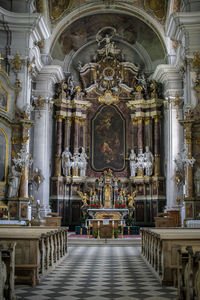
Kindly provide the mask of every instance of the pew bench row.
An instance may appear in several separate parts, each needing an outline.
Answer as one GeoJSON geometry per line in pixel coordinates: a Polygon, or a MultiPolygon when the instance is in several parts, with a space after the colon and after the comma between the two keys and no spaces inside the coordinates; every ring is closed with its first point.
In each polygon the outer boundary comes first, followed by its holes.
{"type": "Polygon", "coordinates": [[[4,247],[8,243],[12,242],[16,243],[15,254],[15,271],[16,283],[30,284],[34,286],[39,283],[42,277],[43,277],[58,265],[67,255],[67,228],[63,227],[58,228],[46,227],[28,227],[22,228],[0,227],[0,242],[4,247]]]}
{"type": "Polygon", "coordinates": [[[144,258],[151,266],[154,270],[163,285],[175,285],[175,281],[178,264],[178,249],[181,245],[181,247],[187,247],[187,245],[191,245],[193,247],[193,251],[197,251],[200,250],[200,229],[196,228],[192,229],[186,228],[141,228],[142,238],[142,255],[144,258]]]}

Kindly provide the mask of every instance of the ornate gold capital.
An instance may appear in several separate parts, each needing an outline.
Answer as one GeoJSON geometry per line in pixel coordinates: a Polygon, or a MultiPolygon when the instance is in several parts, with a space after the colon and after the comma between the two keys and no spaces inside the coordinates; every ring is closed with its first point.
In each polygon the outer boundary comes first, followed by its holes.
{"type": "Polygon", "coordinates": [[[72,120],[71,117],[67,117],[65,120],[65,123],[71,125],[72,124],[72,120]]]}
{"type": "Polygon", "coordinates": [[[144,119],[145,123],[145,125],[149,125],[150,123],[150,117],[148,117],[144,119]]]}
{"type": "Polygon", "coordinates": [[[137,126],[137,118],[133,118],[132,120],[131,118],[132,124],[133,126],[137,126]]]}
{"type": "Polygon", "coordinates": [[[143,117],[138,117],[137,120],[138,124],[142,124],[143,122],[143,117]]]}
{"type": "Polygon", "coordinates": [[[56,115],[55,117],[57,121],[58,122],[62,122],[63,118],[64,117],[60,115],[56,115]]]}

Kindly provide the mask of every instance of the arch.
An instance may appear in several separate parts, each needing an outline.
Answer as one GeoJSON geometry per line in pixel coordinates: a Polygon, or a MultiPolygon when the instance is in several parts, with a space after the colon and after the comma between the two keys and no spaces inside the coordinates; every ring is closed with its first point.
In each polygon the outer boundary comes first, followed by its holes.
{"type": "Polygon", "coordinates": [[[159,39],[163,47],[165,53],[167,53],[167,41],[164,33],[164,29],[162,25],[156,20],[151,16],[143,10],[130,4],[124,3],[123,5],[119,4],[116,5],[109,10],[105,4],[88,4],[81,6],[81,10],[77,8],[63,18],[55,27],[52,32],[51,36],[46,45],[48,48],[47,52],[52,52],[56,42],[65,29],[69,26],[74,22],[81,18],[92,15],[106,13],[108,14],[113,13],[118,14],[122,14],[138,18],[145,23],[152,29],[159,39]]]}
{"type": "Polygon", "coordinates": [[[0,184],[4,184],[6,183],[7,175],[7,169],[8,151],[8,140],[6,132],[0,127],[0,184]]]}

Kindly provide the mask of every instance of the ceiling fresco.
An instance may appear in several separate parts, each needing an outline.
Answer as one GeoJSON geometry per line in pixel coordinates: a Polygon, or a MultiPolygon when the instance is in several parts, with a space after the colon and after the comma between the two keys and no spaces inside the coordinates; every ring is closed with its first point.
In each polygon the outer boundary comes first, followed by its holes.
{"type": "Polygon", "coordinates": [[[115,28],[117,33],[116,40],[121,41],[130,45],[130,46],[134,46],[136,43],[141,45],[147,52],[152,62],[156,61],[160,61],[164,60],[165,56],[165,52],[162,44],[156,33],[145,23],[135,17],[119,14],[110,14],[103,13],[105,14],[98,14],[81,18],[73,23],[65,30],[63,32],[58,39],[53,49],[51,54],[53,59],[63,61],[67,55],[75,52],[82,47],[88,43],[94,41],[97,33],[100,29],[106,26],[110,26],[115,28]]]}

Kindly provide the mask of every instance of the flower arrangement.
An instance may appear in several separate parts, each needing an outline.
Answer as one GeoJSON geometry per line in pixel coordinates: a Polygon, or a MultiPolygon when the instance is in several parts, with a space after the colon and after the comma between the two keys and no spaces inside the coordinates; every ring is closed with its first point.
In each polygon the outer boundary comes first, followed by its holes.
{"type": "Polygon", "coordinates": [[[126,204],[115,204],[115,208],[120,209],[125,209],[126,208],[126,204]]]}
{"type": "Polygon", "coordinates": [[[95,204],[90,204],[90,208],[93,209],[100,209],[101,207],[101,205],[99,204],[93,203],[95,204]]]}

